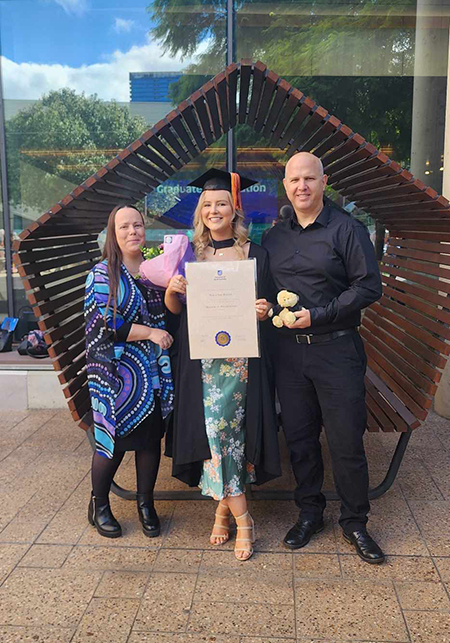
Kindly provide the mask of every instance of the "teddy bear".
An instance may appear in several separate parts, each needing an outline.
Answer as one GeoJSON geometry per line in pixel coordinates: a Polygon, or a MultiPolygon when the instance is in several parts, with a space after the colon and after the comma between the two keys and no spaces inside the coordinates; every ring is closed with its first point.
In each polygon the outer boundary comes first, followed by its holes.
{"type": "Polygon", "coordinates": [[[280,329],[285,324],[293,324],[297,319],[294,313],[301,310],[303,308],[299,302],[299,296],[292,292],[285,290],[280,290],[277,296],[277,305],[269,311],[269,317],[271,317],[273,325],[280,329]]]}

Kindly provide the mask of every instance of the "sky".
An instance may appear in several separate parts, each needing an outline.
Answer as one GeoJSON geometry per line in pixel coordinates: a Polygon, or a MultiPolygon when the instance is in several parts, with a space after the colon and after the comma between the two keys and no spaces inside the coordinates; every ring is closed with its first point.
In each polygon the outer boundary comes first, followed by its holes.
{"type": "Polygon", "coordinates": [[[107,100],[129,101],[129,72],[150,71],[179,71],[192,62],[192,58],[181,59],[163,53],[161,46],[150,37],[151,20],[146,8],[153,0],[0,0],[0,27],[4,99],[37,99],[50,90],[67,87],[90,94],[96,93],[100,98],[107,100]]]}

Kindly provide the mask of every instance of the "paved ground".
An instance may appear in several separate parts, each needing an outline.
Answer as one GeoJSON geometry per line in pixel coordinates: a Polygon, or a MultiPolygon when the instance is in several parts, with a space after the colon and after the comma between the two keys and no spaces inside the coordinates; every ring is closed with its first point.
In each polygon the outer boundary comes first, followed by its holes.
{"type": "MultiPolygon", "coordinates": [[[[450,423],[435,415],[413,435],[396,485],[385,497],[373,502],[370,527],[388,555],[387,564],[375,568],[361,562],[341,537],[337,523],[337,503],[330,503],[326,515],[327,527],[300,553],[288,553],[279,542],[297,515],[292,502],[251,501],[251,508],[257,527],[257,554],[246,564],[235,561],[230,544],[219,550],[207,544],[214,508],[211,501],[158,502],[163,528],[162,536],[151,542],[139,530],[134,503],[113,497],[113,510],[123,526],[124,537],[111,541],[100,537],[85,519],[89,493],[90,449],[82,431],[75,426],[66,411],[35,411],[31,412],[3,412],[0,433],[0,643],[24,641],[36,642],[155,643],[271,643],[331,641],[450,643],[450,423]]],[[[373,482],[379,479],[389,460],[396,435],[368,435],[367,446],[373,482]]],[[[165,458],[159,481],[160,489],[182,488],[170,478],[169,463],[165,458]]],[[[133,487],[133,461],[128,459],[118,480],[126,486],[133,487]]],[[[289,473],[271,486],[285,489],[293,486],[289,473]]]]}

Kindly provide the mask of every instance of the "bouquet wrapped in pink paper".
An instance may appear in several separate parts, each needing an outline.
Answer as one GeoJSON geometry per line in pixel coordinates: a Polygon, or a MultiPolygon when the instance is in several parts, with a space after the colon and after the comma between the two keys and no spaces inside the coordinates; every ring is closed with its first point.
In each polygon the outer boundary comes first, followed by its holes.
{"type": "Polygon", "coordinates": [[[188,237],[183,234],[175,235],[165,235],[163,244],[162,253],[152,259],[147,259],[141,263],[140,270],[141,278],[147,282],[153,288],[165,290],[171,278],[176,275],[185,276],[185,263],[195,261],[195,256],[191,247],[188,237]]]}

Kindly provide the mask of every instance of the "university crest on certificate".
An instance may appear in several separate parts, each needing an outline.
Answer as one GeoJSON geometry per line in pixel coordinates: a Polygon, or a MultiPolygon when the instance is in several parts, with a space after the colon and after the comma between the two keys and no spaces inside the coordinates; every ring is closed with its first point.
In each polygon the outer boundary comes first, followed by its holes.
{"type": "Polygon", "coordinates": [[[255,309],[256,291],[256,259],[249,259],[240,261],[186,263],[187,295],[187,314],[190,355],[191,359],[254,357],[260,357],[259,346],[258,323],[255,309]]]}

